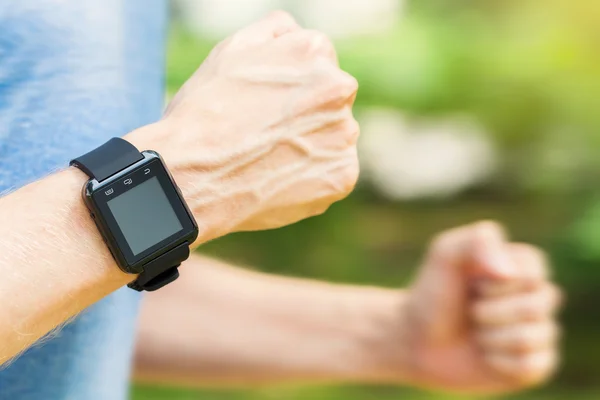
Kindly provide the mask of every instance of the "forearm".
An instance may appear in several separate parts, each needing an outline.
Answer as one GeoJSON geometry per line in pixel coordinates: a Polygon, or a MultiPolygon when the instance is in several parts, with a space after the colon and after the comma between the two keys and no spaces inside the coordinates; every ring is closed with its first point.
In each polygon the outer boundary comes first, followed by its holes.
{"type": "Polygon", "coordinates": [[[81,189],[87,177],[78,170],[71,168],[29,185],[0,199],[0,273],[2,277],[0,281],[0,361],[4,362],[27,347],[50,330],[109,293],[127,283],[133,277],[120,271],[103,242],[81,198],[81,189]]]}
{"type": "Polygon", "coordinates": [[[409,367],[403,364],[403,348],[408,342],[402,338],[402,327],[399,322],[405,295],[401,292],[376,288],[336,285],[297,279],[275,277],[230,267],[205,257],[193,256],[182,269],[182,279],[159,292],[148,294],[144,300],[137,348],[136,379],[144,381],[201,385],[268,383],[288,381],[359,381],[378,382],[407,380],[409,367]]]}

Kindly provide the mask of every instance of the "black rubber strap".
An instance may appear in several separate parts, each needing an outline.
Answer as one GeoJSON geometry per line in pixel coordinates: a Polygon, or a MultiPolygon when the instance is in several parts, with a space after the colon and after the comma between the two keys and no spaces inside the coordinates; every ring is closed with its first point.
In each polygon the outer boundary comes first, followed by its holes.
{"type": "Polygon", "coordinates": [[[94,150],[75,159],[70,162],[70,166],[75,166],[83,171],[89,176],[100,182],[133,164],[143,159],[143,157],[136,147],[125,140],[120,138],[112,138],[107,142],[94,150]]]}
{"type": "MultiPolygon", "coordinates": [[[[122,138],[113,138],[104,144],[92,151],[71,161],[70,165],[79,168],[90,177],[100,182],[144,158],[137,148],[122,138]]],[[[181,263],[189,257],[189,244],[184,243],[144,265],[144,270],[133,283],[127,286],[138,291],[154,291],[177,279],[179,275],[178,268],[181,263]]]]}
{"type": "Polygon", "coordinates": [[[189,247],[189,243],[185,242],[153,260],[144,266],[144,270],[135,281],[132,282],[127,286],[138,291],[146,290],[147,291],[154,291],[177,279],[179,276],[178,268],[181,263],[189,257],[190,252],[189,247]],[[166,265],[170,267],[165,268],[166,265]]]}

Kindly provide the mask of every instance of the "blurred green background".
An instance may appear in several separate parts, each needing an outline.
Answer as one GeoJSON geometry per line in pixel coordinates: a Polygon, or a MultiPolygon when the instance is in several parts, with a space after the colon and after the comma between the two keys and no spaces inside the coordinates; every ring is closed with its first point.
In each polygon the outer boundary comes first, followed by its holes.
{"type": "MultiPolygon", "coordinates": [[[[536,243],[551,253],[556,279],[567,292],[567,305],[562,318],[565,328],[563,364],[558,376],[548,386],[510,398],[537,399],[600,399],[600,383],[597,377],[600,366],[600,267],[600,159],[600,3],[594,1],[540,0],[426,0],[349,2],[281,1],[276,4],[292,12],[304,25],[333,32],[342,68],[355,75],[361,85],[355,111],[362,124],[361,161],[366,171],[355,193],[323,215],[277,231],[233,235],[204,246],[201,251],[265,271],[335,281],[402,287],[408,283],[433,234],[444,229],[482,219],[497,219],[507,226],[515,240],[536,243]],[[348,27],[354,19],[364,22],[357,28],[348,27]],[[388,153],[398,144],[395,160],[388,153]],[[403,142],[412,150],[408,155],[402,148],[403,142]]],[[[174,93],[221,38],[253,15],[214,22],[224,7],[242,14],[254,2],[257,17],[273,6],[273,1],[178,1],[173,4],[168,67],[168,92],[174,93]]],[[[328,399],[451,399],[464,397],[425,393],[406,388],[359,386],[301,387],[194,391],[135,386],[133,399],[328,399]]]]}

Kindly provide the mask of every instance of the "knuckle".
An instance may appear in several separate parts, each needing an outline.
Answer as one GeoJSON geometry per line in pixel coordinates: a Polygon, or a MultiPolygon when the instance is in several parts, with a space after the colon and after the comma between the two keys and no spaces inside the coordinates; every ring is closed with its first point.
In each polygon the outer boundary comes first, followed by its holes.
{"type": "MultiPolygon", "coordinates": [[[[450,230],[445,232],[439,233],[434,236],[431,242],[431,246],[432,250],[443,250],[451,246],[454,241],[453,238],[453,234],[450,230]]],[[[478,306],[473,306],[472,311],[474,312],[478,306]]]]}
{"type": "Polygon", "coordinates": [[[347,194],[353,191],[357,183],[359,175],[359,166],[358,162],[355,158],[344,170],[342,180],[342,191],[347,194]]]}
{"type": "Polygon", "coordinates": [[[520,263],[529,270],[528,278],[536,280],[542,280],[547,278],[549,270],[548,265],[548,258],[546,253],[541,249],[533,245],[524,243],[514,243],[510,245],[510,250],[515,260],[520,263]]]}
{"type": "Polygon", "coordinates": [[[291,42],[289,42],[289,46],[292,47],[292,50],[296,50],[296,52],[303,53],[307,53],[311,49],[312,43],[312,35],[306,30],[299,32],[295,35],[291,42]]]}
{"type": "Polygon", "coordinates": [[[543,318],[547,318],[553,314],[558,309],[561,302],[561,291],[554,284],[548,284],[537,292],[533,293],[520,302],[520,312],[523,317],[529,320],[534,320],[543,318]]]}
{"type": "Polygon", "coordinates": [[[472,228],[474,232],[474,234],[481,238],[487,238],[491,236],[500,236],[505,237],[505,230],[503,226],[498,222],[490,220],[485,220],[475,223],[472,228]]]}
{"type": "Polygon", "coordinates": [[[311,37],[312,48],[318,51],[318,50],[323,51],[328,54],[335,54],[335,48],[330,38],[325,34],[321,32],[317,31],[311,31],[310,35],[311,37]]]}
{"type": "Polygon", "coordinates": [[[305,29],[296,33],[290,44],[297,53],[303,54],[306,56],[313,56],[314,51],[319,48],[319,42],[318,35],[313,31],[305,29]]]}
{"type": "MultiPolygon", "coordinates": [[[[432,238],[430,249],[434,252],[438,252],[443,254],[454,249],[461,244],[460,243],[462,237],[465,231],[466,227],[460,227],[447,230],[437,234],[432,238]]],[[[446,261],[452,261],[451,259],[446,261]]]]}
{"type": "Polygon", "coordinates": [[[358,122],[355,118],[351,117],[345,122],[343,130],[345,135],[348,139],[348,145],[353,145],[357,143],[358,137],[360,133],[360,126],[358,122]]]}
{"type": "Polygon", "coordinates": [[[356,78],[345,71],[339,70],[336,81],[337,85],[341,90],[349,95],[356,93],[358,89],[359,84],[356,78]]]}
{"type": "Polygon", "coordinates": [[[297,34],[299,49],[303,50],[311,55],[322,53],[328,55],[335,55],[335,48],[332,42],[327,35],[319,31],[307,29],[305,29],[297,34]]]}
{"type": "Polygon", "coordinates": [[[318,75],[318,90],[321,96],[322,102],[334,102],[339,105],[349,105],[353,103],[358,89],[358,81],[351,75],[328,62],[324,63],[318,59],[315,61],[317,66],[316,70],[318,75]]]}

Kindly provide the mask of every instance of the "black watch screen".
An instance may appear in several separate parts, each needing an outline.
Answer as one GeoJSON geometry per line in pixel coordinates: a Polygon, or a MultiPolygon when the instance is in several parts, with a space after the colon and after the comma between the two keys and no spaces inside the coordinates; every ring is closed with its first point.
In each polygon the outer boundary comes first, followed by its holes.
{"type": "Polygon", "coordinates": [[[184,241],[194,242],[197,231],[197,227],[175,184],[157,154],[152,152],[143,152],[144,160],[135,164],[102,182],[90,180],[86,186],[85,193],[86,202],[100,228],[105,230],[107,243],[114,256],[126,272],[140,273],[145,260],[154,257],[163,250],[184,241]]]}
{"type": "MultiPolygon", "coordinates": [[[[131,184],[131,188],[120,194],[116,195],[112,198],[105,192],[111,192],[112,188],[105,191],[104,195],[108,201],[106,202],[120,232],[134,257],[183,231],[183,226],[159,181],[157,175],[134,184],[133,178],[127,178],[131,184]]],[[[151,167],[145,168],[150,173],[151,167]]],[[[119,185],[118,182],[112,185],[119,185]]],[[[99,197],[104,197],[101,193],[99,197]]]]}

